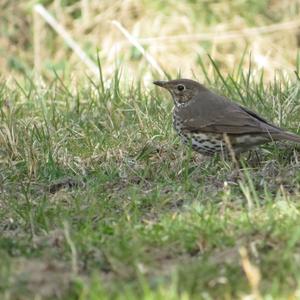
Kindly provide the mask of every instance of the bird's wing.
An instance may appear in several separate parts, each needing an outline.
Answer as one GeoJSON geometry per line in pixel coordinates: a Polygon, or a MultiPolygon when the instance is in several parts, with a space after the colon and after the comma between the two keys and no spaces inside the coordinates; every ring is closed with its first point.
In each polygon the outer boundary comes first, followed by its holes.
{"type": "Polygon", "coordinates": [[[281,131],[282,129],[279,127],[271,123],[265,119],[249,109],[239,105],[240,108],[247,113],[256,119],[267,125],[272,127],[281,131]]]}
{"type": "Polygon", "coordinates": [[[232,102],[207,90],[198,94],[195,98],[191,100],[191,104],[188,106],[180,109],[178,113],[180,118],[183,120],[183,130],[198,132],[223,133],[234,134],[258,133],[267,135],[282,132],[281,129],[273,125],[255,113],[232,102]]]}

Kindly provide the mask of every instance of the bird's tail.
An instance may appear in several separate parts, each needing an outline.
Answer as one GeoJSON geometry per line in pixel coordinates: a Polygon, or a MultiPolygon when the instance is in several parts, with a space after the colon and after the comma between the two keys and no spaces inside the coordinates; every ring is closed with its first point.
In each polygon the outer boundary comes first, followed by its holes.
{"type": "Polygon", "coordinates": [[[277,135],[276,134],[276,139],[281,139],[294,142],[299,143],[300,143],[300,136],[297,135],[293,133],[287,132],[283,132],[281,133],[277,135]]]}

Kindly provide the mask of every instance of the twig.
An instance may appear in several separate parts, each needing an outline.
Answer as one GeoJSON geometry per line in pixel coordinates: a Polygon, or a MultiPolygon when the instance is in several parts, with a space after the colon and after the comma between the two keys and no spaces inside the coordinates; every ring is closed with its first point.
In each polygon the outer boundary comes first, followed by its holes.
{"type": "Polygon", "coordinates": [[[259,288],[260,283],[261,279],[261,274],[259,268],[251,263],[249,258],[248,253],[245,247],[240,247],[239,251],[241,258],[241,263],[251,288],[252,292],[252,299],[258,300],[262,299],[259,288]]]}
{"type": "Polygon", "coordinates": [[[81,6],[82,18],[84,26],[84,27],[88,27],[87,26],[91,18],[90,17],[90,5],[89,0],[81,0],[81,6]]]}
{"type": "Polygon", "coordinates": [[[143,47],[136,38],[131,35],[118,21],[114,20],[113,19],[112,24],[117,27],[128,40],[131,44],[137,48],[137,49],[160,75],[163,76],[164,76],[164,72],[155,59],[148,53],[147,53],[143,47]]]}
{"type": "Polygon", "coordinates": [[[256,27],[252,28],[248,28],[241,30],[222,32],[203,33],[186,35],[163,36],[144,38],[139,38],[138,42],[142,44],[149,44],[155,41],[173,42],[184,41],[200,41],[215,40],[220,41],[234,39],[251,36],[256,36],[260,34],[266,34],[280,31],[289,30],[297,30],[300,25],[300,20],[295,20],[287,22],[279,23],[266,26],[256,27]]]}
{"type": "Polygon", "coordinates": [[[87,55],[64,28],[61,24],[58,23],[55,19],[41,4],[38,4],[34,6],[34,10],[41,15],[46,22],[62,37],[65,42],[74,52],[87,67],[98,77],[99,75],[99,71],[97,66],[87,55]]]}
{"type": "Polygon", "coordinates": [[[75,245],[71,238],[69,228],[69,226],[67,222],[65,222],[63,223],[64,227],[64,232],[65,238],[67,243],[70,248],[71,252],[72,266],[72,270],[75,275],[78,274],[78,268],[77,257],[77,253],[75,245]]]}
{"type": "Polygon", "coordinates": [[[223,138],[225,143],[230,156],[235,165],[236,165],[237,169],[239,169],[239,164],[234,150],[229,137],[225,132],[223,135],[223,138]]]}
{"type": "Polygon", "coordinates": [[[41,34],[42,28],[41,20],[38,15],[36,11],[34,11],[33,16],[33,23],[34,21],[33,30],[33,38],[34,58],[34,69],[36,78],[38,78],[40,77],[41,67],[41,34]]]}

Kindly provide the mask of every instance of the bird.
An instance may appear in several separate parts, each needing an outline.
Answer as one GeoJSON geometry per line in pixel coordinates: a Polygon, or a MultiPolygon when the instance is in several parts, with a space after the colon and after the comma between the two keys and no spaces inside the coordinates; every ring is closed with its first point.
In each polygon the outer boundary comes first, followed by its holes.
{"type": "Polygon", "coordinates": [[[262,117],[255,112],[213,92],[198,82],[190,79],[178,79],[166,81],[153,81],[154,84],[169,91],[174,101],[173,118],[173,127],[177,132],[184,144],[191,145],[192,149],[206,156],[211,156],[215,154],[234,155],[238,156],[256,146],[270,142],[283,140],[300,143],[300,136],[285,130],[273,124],[262,117]]]}

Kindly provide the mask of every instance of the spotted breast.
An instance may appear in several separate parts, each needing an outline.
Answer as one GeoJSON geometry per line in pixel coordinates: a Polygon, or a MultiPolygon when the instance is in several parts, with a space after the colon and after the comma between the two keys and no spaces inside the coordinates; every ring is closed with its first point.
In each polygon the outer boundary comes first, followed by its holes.
{"type": "Polygon", "coordinates": [[[173,112],[173,126],[174,128],[181,138],[182,142],[185,144],[191,145],[192,149],[204,155],[212,155],[215,153],[220,153],[225,150],[224,146],[225,144],[223,140],[222,135],[218,134],[209,133],[209,134],[206,133],[192,132],[184,130],[183,126],[183,122],[180,118],[176,112],[176,106],[173,112]]]}

